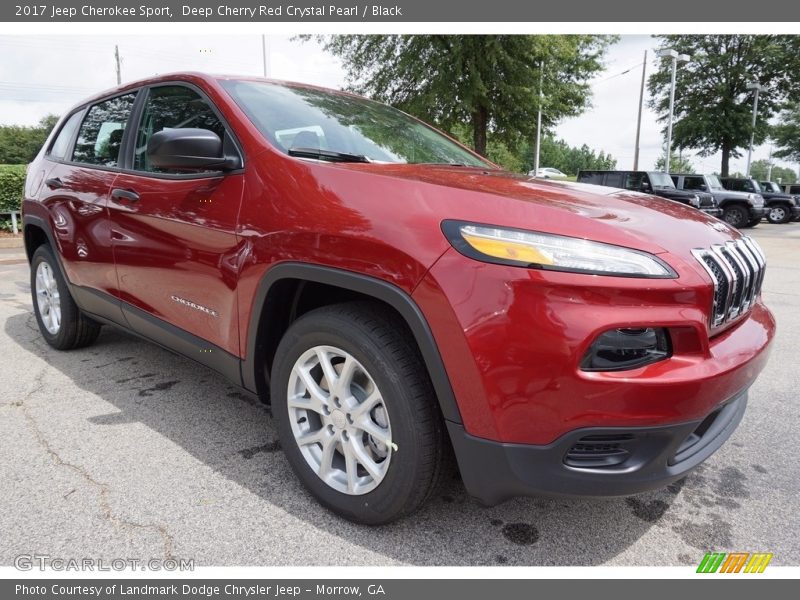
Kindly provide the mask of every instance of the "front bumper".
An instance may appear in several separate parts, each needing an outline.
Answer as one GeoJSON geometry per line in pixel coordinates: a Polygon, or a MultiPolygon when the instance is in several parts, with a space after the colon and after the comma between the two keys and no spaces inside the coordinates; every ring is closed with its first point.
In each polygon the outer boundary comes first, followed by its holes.
{"type": "Polygon", "coordinates": [[[792,221],[796,221],[800,220],[800,206],[797,206],[797,205],[792,207],[792,221]]]}
{"type": "Polygon", "coordinates": [[[449,422],[447,426],[457,457],[463,481],[468,493],[487,505],[494,505],[516,496],[624,496],[661,488],[683,477],[714,453],[731,435],[741,420],[746,407],[748,393],[744,390],[703,418],[685,423],[651,427],[592,427],[575,430],[546,445],[513,444],[491,441],[469,435],[461,425],[449,422]]]}
{"type": "Polygon", "coordinates": [[[750,219],[752,221],[756,220],[760,220],[767,214],[767,209],[763,207],[756,207],[750,206],[748,210],[750,219]]]}

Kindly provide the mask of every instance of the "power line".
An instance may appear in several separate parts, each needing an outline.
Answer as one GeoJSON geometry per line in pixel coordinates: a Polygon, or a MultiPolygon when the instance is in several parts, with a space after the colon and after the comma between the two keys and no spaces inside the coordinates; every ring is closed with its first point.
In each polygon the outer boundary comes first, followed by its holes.
{"type": "Polygon", "coordinates": [[[643,62],[639,62],[621,72],[615,74],[595,82],[595,84],[602,83],[629,73],[638,67],[642,66],[643,62]]]}

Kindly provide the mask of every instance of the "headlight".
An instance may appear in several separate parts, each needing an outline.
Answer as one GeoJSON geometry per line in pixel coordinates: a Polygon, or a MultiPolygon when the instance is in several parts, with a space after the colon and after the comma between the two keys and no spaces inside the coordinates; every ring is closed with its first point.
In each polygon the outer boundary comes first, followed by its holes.
{"type": "Polygon", "coordinates": [[[689,203],[692,207],[697,208],[701,207],[700,206],[700,198],[696,195],[695,195],[690,198],[689,203]]]}
{"type": "Polygon", "coordinates": [[[676,278],[677,274],[663,261],[654,255],[641,251],[604,243],[577,238],[516,229],[448,220],[442,223],[443,232],[455,249],[465,256],[484,262],[550,270],[615,276],[653,278],[676,278]]]}

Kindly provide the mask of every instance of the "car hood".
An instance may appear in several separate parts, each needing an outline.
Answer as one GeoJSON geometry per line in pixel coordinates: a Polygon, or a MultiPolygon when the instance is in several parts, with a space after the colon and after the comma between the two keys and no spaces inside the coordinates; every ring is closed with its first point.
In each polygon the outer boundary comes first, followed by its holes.
{"type": "Polygon", "coordinates": [[[736,198],[747,199],[755,193],[727,190],[721,190],[715,189],[710,192],[716,196],[721,196],[725,198],[736,198]]]}
{"type": "Polygon", "coordinates": [[[691,249],[705,247],[741,237],[739,233],[725,223],[694,208],[656,196],[595,185],[540,179],[493,169],[421,165],[390,165],[349,164],[341,166],[352,171],[361,171],[394,179],[395,183],[386,188],[391,196],[400,198],[412,211],[414,199],[424,195],[424,208],[443,219],[454,219],[535,230],[605,242],[635,248],[657,254],[668,252],[691,260],[691,249]],[[405,186],[405,181],[426,185],[405,186]]]}

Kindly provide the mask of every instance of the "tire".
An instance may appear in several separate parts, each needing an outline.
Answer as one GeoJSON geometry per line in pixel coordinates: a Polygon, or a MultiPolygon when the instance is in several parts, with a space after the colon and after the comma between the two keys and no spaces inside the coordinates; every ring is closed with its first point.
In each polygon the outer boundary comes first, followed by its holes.
{"type": "Polygon", "coordinates": [[[734,204],[723,209],[723,220],[733,227],[740,228],[748,226],[749,218],[748,212],[746,208],[738,204],[734,204]]]}
{"type": "Polygon", "coordinates": [[[293,470],[305,486],[320,503],[347,520],[369,525],[385,524],[414,512],[424,504],[439,486],[446,461],[446,433],[432,386],[416,345],[397,316],[369,302],[354,302],[320,308],[303,315],[291,325],[279,344],[272,370],[271,385],[272,408],[283,450],[293,470]],[[336,370],[334,386],[328,385],[328,378],[323,375],[323,363],[336,370]],[[349,383],[341,383],[341,373],[353,373],[349,383]],[[308,440],[313,434],[320,440],[303,444],[297,438],[308,440]],[[315,394],[311,395],[307,376],[311,376],[315,394]],[[374,438],[361,429],[362,425],[377,434],[374,438]],[[302,369],[306,378],[298,376],[302,369]]]}
{"type": "Polygon", "coordinates": [[[70,294],[63,275],[50,247],[46,244],[38,247],[34,253],[31,262],[31,290],[34,312],[41,334],[49,345],[59,350],[67,350],[89,346],[96,340],[100,332],[101,325],[84,315],[77,306],[70,294]]]}
{"type": "Polygon", "coordinates": [[[792,217],[791,209],[787,205],[781,204],[777,204],[768,208],[767,217],[768,222],[774,224],[785,224],[791,221],[792,217]]]}
{"type": "Polygon", "coordinates": [[[745,228],[752,228],[756,226],[761,222],[761,218],[754,218],[756,219],[752,219],[742,226],[740,228],[744,229],[745,228]]]}

